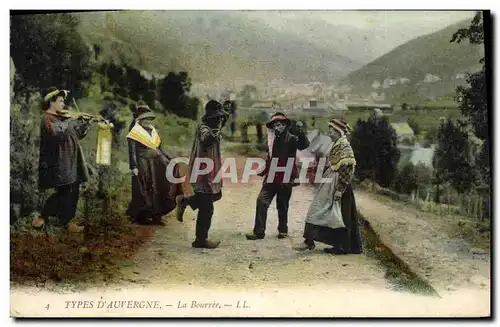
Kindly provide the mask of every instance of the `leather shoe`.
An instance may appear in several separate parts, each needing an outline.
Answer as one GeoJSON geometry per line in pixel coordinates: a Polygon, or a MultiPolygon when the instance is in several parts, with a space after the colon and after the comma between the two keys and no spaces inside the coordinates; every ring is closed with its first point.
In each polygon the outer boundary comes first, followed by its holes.
{"type": "Polygon", "coordinates": [[[266,234],[255,234],[254,232],[250,232],[252,233],[249,233],[245,235],[248,241],[249,240],[253,240],[264,239],[265,235],[266,234]]]}
{"type": "Polygon", "coordinates": [[[197,248],[215,249],[216,248],[220,245],[220,241],[215,242],[207,240],[196,240],[192,242],[192,247],[197,248]]]}

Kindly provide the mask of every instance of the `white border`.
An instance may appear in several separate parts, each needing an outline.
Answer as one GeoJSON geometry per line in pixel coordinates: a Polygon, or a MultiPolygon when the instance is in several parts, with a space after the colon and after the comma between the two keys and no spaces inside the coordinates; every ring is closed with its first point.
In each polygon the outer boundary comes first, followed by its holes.
{"type": "MultiPolygon", "coordinates": [[[[201,1],[185,0],[181,2],[172,2],[168,3],[152,1],[93,1],[77,2],[54,0],[49,2],[29,1],[5,1],[2,5],[8,4],[2,12],[3,21],[2,28],[2,44],[9,45],[9,18],[7,9],[57,9],[61,8],[68,9],[115,9],[119,8],[136,9],[273,9],[332,9],[343,10],[364,8],[368,9],[419,9],[423,10],[436,9],[492,9],[495,15],[498,1],[490,1],[478,0],[459,3],[455,1],[446,3],[424,0],[412,3],[400,1],[395,2],[389,1],[360,1],[353,0],[345,2],[321,1],[305,1],[292,3],[288,1],[260,1],[242,2],[213,0],[209,1],[201,1]]],[[[9,120],[6,113],[5,119],[0,121],[5,124],[1,131],[0,140],[5,158],[0,163],[2,171],[2,186],[4,195],[1,199],[5,214],[3,220],[6,237],[3,238],[5,251],[1,257],[4,262],[1,279],[4,285],[2,301],[3,317],[8,317],[9,313],[9,268],[8,218],[9,170],[7,153],[9,152],[9,120]]],[[[3,111],[9,110],[8,76],[9,66],[9,56],[8,51],[2,51],[2,62],[6,68],[3,75],[1,91],[2,89],[3,111]]],[[[500,94],[496,82],[494,94],[500,94]]],[[[496,25],[494,35],[498,35],[496,25]]],[[[497,51],[494,51],[495,59],[497,59],[497,51]]],[[[498,134],[495,130],[495,142],[498,134]]],[[[101,322],[92,322],[100,326],[101,322]]],[[[11,318],[8,323],[13,324],[11,318]]],[[[493,40],[493,45],[497,44],[493,40]]]]}

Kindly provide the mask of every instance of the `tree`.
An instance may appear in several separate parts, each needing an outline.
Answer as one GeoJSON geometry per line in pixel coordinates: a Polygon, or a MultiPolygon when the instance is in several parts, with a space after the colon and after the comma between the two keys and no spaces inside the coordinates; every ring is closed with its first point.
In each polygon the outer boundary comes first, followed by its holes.
{"type": "MultiPolygon", "coordinates": [[[[200,104],[200,100],[196,97],[191,97],[184,95],[183,97],[186,104],[185,111],[185,115],[184,117],[189,118],[193,120],[196,120],[198,113],[199,108],[201,103],[200,104]]],[[[180,116],[183,117],[181,114],[180,116]]]]}
{"type": "Polygon", "coordinates": [[[407,122],[410,127],[411,127],[414,132],[415,135],[419,135],[421,130],[419,125],[418,124],[415,119],[411,118],[408,118],[407,122]]]}
{"type": "Polygon", "coordinates": [[[243,99],[242,102],[243,106],[250,106],[255,98],[257,94],[257,89],[255,86],[251,85],[245,85],[240,93],[240,96],[244,98],[243,99]]]}
{"type": "MultiPolygon", "coordinates": [[[[459,86],[456,90],[456,98],[462,115],[466,116],[474,131],[474,134],[480,139],[484,141],[482,151],[480,155],[482,160],[477,162],[479,171],[481,172],[483,182],[489,183],[490,179],[489,138],[489,110],[487,98],[487,87],[486,82],[489,72],[487,72],[485,65],[485,59],[484,57],[479,60],[482,65],[482,69],[474,74],[467,73],[466,80],[469,86],[467,87],[459,86]]],[[[459,29],[452,37],[451,42],[455,42],[459,43],[467,39],[471,44],[484,46],[484,18],[482,12],[477,12],[468,28],[459,29]]]]}
{"type": "Polygon", "coordinates": [[[394,129],[390,125],[386,118],[379,118],[371,117],[366,121],[358,120],[351,141],[357,164],[356,170],[356,174],[361,180],[369,178],[384,187],[388,187],[394,179],[396,173],[396,169],[400,156],[400,151],[397,147],[397,135],[394,129]]]}
{"type": "Polygon", "coordinates": [[[91,51],[77,31],[78,19],[69,13],[57,14],[11,15],[11,55],[22,81],[16,88],[16,92],[28,92],[32,89],[38,89],[51,86],[55,86],[70,89],[75,96],[82,96],[86,88],[86,83],[91,75],[91,51]]]}
{"type": "Polygon", "coordinates": [[[448,182],[452,185],[452,187],[460,193],[465,193],[473,188],[476,172],[473,164],[473,160],[470,155],[470,147],[468,134],[463,125],[459,121],[456,126],[451,119],[441,125],[438,132],[438,144],[434,156],[433,163],[437,177],[436,179],[439,183],[448,182]]]}
{"type": "Polygon", "coordinates": [[[130,90],[130,94],[129,95],[132,100],[137,101],[143,99],[148,90],[149,86],[148,80],[143,76],[139,70],[125,64],[125,73],[128,86],[130,90]]]}
{"type": "MultiPolygon", "coordinates": [[[[483,140],[482,149],[476,161],[476,167],[479,176],[476,182],[478,191],[484,196],[484,207],[486,216],[490,216],[490,205],[491,201],[490,197],[491,171],[489,129],[489,112],[487,88],[486,81],[491,79],[491,71],[486,69],[486,62],[484,57],[479,61],[482,66],[481,70],[475,73],[465,75],[469,87],[458,86],[456,90],[456,97],[461,113],[468,118],[469,123],[473,126],[474,132],[479,139],[483,140]]],[[[482,12],[477,12],[468,28],[459,29],[452,37],[450,41],[459,43],[467,39],[472,44],[485,47],[485,54],[491,48],[491,44],[484,44],[485,32],[488,40],[489,30],[484,28],[485,17],[482,12]]],[[[486,17],[486,22],[490,22],[489,17],[486,17]]]]}
{"type": "Polygon", "coordinates": [[[153,78],[148,82],[148,86],[146,91],[142,94],[142,99],[152,108],[150,109],[156,110],[156,102],[157,86],[157,82],[155,78],[153,78]]]}
{"type": "Polygon", "coordinates": [[[187,94],[189,93],[191,86],[191,81],[187,72],[181,72],[178,74],[171,72],[160,82],[160,102],[165,110],[181,117],[189,118],[195,120],[197,116],[199,104],[199,99],[190,97],[187,94]]]}
{"type": "Polygon", "coordinates": [[[433,126],[428,129],[427,130],[425,134],[425,141],[427,147],[427,145],[429,146],[437,142],[438,128],[437,128],[433,126]]]}

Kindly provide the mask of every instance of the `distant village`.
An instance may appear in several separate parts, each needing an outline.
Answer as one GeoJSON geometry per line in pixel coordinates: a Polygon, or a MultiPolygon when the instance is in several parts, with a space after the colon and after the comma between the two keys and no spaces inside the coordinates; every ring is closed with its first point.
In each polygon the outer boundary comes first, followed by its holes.
{"type": "MultiPolygon", "coordinates": [[[[206,101],[213,99],[221,101],[230,100],[238,102],[238,111],[251,111],[256,114],[267,114],[271,111],[278,110],[293,116],[298,115],[303,116],[326,117],[342,114],[349,110],[366,110],[377,116],[390,115],[393,111],[412,109],[406,104],[391,104],[386,101],[386,90],[398,85],[407,85],[412,82],[409,78],[402,77],[374,80],[371,85],[371,93],[364,95],[354,94],[350,86],[334,83],[330,84],[315,82],[300,84],[288,84],[284,81],[274,80],[266,84],[259,83],[255,81],[240,81],[229,88],[226,83],[219,83],[193,84],[191,92],[195,95],[206,101]],[[243,91],[247,85],[247,94],[243,91]]],[[[435,149],[434,144],[428,149],[412,142],[406,142],[415,140],[414,132],[407,122],[394,122],[390,124],[394,129],[398,137],[398,146],[402,149],[412,150],[408,160],[414,164],[420,163],[432,169],[432,159],[435,149]]],[[[428,73],[418,84],[423,83],[430,84],[443,80],[440,76],[428,73]]],[[[465,80],[465,73],[458,73],[450,79],[465,80]]]]}
{"type": "MultiPolygon", "coordinates": [[[[319,82],[303,83],[304,84],[288,83],[283,80],[273,80],[266,84],[255,81],[236,81],[231,85],[216,82],[193,84],[191,92],[203,100],[213,99],[220,100],[233,100],[239,103],[239,109],[269,109],[278,108],[286,112],[294,112],[303,111],[302,114],[324,117],[329,116],[334,112],[339,112],[354,109],[404,110],[407,105],[403,103],[399,104],[390,104],[386,96],[387,90],[398,85],[409,85],[412,81],[406,77],[398,78],[387,78],[373,81],[371,85],[372,91],[362,95],[354,93],[350,86],[337,83],[328,84],[319,82]],[[249,94],[242,92],[245,86],[252,86],[256,91],[249,94]]],[[[416,84],[431,84],[443,80],[440,76],[429,73],[420,81],[416,84]]],[[[458,73],[450,78],[457,80],[465,80],[465,73],[458,73]]]]}

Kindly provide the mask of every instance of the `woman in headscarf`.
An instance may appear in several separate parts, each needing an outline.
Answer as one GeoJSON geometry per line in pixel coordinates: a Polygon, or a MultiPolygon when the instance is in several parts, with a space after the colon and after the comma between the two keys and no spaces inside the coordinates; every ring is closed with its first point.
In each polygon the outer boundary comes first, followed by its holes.
{"type": "Polygon", "coordinates": [[[352,129],[346,121],[341,119],[332,119],[329,123],[329,135],[332,140],[331,148],[324,155],[326,160],[323,178],[331,179],[318,185],[312,202],[307,215],[303,237],[305,239],[303,244],[297,248],[298,250],[315,249],[315,241],[332,246],[323,251],[332,254],[362,254],[362,243],[354,195],[351,183],[356,163],[352,149],[347,137],[352,129]]]}
{"type": "Polygon", "coordinates": [[[138,223],[150,223],[163,226],[162,216],[171,212],[175,207],[175,199],[169,196],[171,185],[167,179],[166,174],[166,170],[170,157],[162,150],[160,137],[152,123],[156,116],[147,105],[142,105],[137,108],[137,115],[134,123],[127,136],[129,148],[129,163],[130,169],[133,175],[132,198],[126,213],[138,223]]]}

